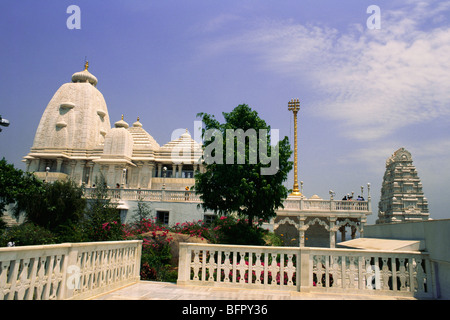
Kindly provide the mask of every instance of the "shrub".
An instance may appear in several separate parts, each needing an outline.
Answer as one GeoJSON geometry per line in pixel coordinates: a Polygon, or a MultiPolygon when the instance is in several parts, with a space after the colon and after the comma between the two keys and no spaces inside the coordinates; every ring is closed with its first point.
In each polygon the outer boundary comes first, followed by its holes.
{"type": "Polygon", "coordinates": [[[158,223],[154,217],[149,219],[143,219],[129,224],[123,225],[123,239],[127,239],[134,238],[138,235],[143,234],[150,232],[162,231],[163,232],[168,232],[169,228],[158,223]]]}
{"type": "Polygon", "coordinates": [[[162,233],[154,234],[152,236],[143,238],[141,265],[141,280],[171,281],[173,281],[173,274],[172,269],[174,268],[169,264],[172,257],[170,250],[170,238],[167,238],[167,231],[162,233]]]}
{"type": "Polygon", "coordinates": [[[283,241],[280,236],[272,232],[266,232],[265,236],[263,237],[265,241],[266,245],[271,246],[283,246],[283,241]]]}
{"type": "Polygon", "coordinates": [[[55,234],[48,230],[32,223],[26,223],[13,227],[6,231],[2,240],[2,246],[6,246],[7,242],[14,241],[16,246],[40,245],[53,244],[57,243],[57,238],[55,234]]]}
{"type": "Polygon", "coordinates": [[[213,233],[212,237],[215,243],[224,244],[251,245],[264,245],[265,243],[264,238],[265,230],[258,225],[249,225],[248,222],[249,221],[237,219],[231,216],[222,216],[214,221],[211,227],[212,228],[211,232],[213,233]]]}
{"type": "Polygon", "coordinates": [[[211,235],[209,226],[206,225],[202,220],[198,220],[198,221],[189,222],[181,223],[183,224],[178,223],[171,229],[173,232],[181,234],[187,234],[191,236],[192,237],[197,236],[197,237],[211,241],[213,240],[211,235]]]}

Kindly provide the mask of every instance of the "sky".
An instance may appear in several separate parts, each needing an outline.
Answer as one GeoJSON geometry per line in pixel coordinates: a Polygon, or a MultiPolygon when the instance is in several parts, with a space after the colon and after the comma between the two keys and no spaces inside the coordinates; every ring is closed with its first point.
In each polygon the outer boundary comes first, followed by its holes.
{"type": "MultiPolygon", "coordinates": [[[[449,219],[450,140],[450,1],[370,0],[277,0],[152,0],[88,0],[55,1],[45,0],[0,0],[1,71],[0,76],[0,114],[12,123],[0,133],[0,156],[21,169],[25,169],[22,159],[30,150],[42,114],[53,95],[61,85],[71,81],[72,74],[83,70],[86,56],[90,66],[89,71],[99,79],[97,87],[105,98],[112,125],[124,114],[124,120],[131,124],[139,117],[144,128],[162,145],[170,141],[175,130],[186,127],[192,133],[198,112],[206,112],[223,121],[222,112],[229,112],[241,104],[247,104],[281,136],[294,141],[293,115],[288,110],[288,101],[298,97],[301,107],[298,117],[299,181],[303,181],[303,193],[308,197],[316,194],[325,199],[329,199],[329,190],[333,190],[339,199],[353,191],[358,195],[363,185],[365,198],[369,182],[373,213],[368,219],[369,225],[375,222],[386,160],[402,146],[411,152],[429,204],[432,219],[449,219]],[[66,23],[73,21],[73,11],[66,12],[71,4],[80,7],[79,29],[69,29],[66,23]],[[379,13],[368,9],[372,4],[379,8],[379,13]]],[[[293,176],[292,171],[285,185],[292,188],[293,176]]]]}

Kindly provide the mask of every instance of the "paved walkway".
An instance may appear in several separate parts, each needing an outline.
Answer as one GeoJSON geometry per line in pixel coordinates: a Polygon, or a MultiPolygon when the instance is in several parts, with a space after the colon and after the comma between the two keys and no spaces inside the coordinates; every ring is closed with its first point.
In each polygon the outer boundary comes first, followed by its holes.
{"type": "Polygon", "coordinates": [[[305,293],[286,291],[226,288],[195,286],[178,286],[174,283],[170,283],[147,281],[140,281],[140,282],[93,298],[93,300],[415,300],[414,298],[406,297],[399,297],[372,295],[331,294],[327,293],[305,293]]]}

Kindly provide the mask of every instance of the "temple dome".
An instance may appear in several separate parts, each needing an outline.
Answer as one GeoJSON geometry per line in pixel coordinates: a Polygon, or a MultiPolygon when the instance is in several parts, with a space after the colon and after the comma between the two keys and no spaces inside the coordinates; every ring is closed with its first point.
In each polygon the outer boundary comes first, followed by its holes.
{"type": "MultiPolygon", "coordinates": [[[[89,80],[84,82],[79,83],[71,82],[63,84],[56,92],[48,104],[42,116],[36,132],[31,153],[35,154],[52,153],[62,154],[68,156],[77,150],[91,150],[103,144],[105,135],[110,129],[110,122],[106,103],[102,94],[92,83],[96,83],[96,79],[88,76],[89,80]]],[[[82,76],[77,73],[73,76],[73,80],[81,80],[82,76]]],[[[84,70],[87,72],[82,73],[87,75],[88,71],[84,70]]]]}
{"type": "Polygon", "coordinates": [[[128,126],[123,120],[116,122],[115,128],[111,129],[106,136],[103,150],[103,154],[102,159],[104,156],[111,157],[111,156],[116,157],[123,156],[129,159],[132,157],[133,147],[133,138],[130,132],[127,130],[128,126]],[[126,125],[124,127],[123,121],[126,125]]]}
{"type": "Polygon", "coordinates": [[[77,72],[72,75],[72,82],[75,83],[84,83],[88,82],[95,86],[97,85],[98,81],[96,77],[88,71],[88,69],[89,65],[87,61],[85,65],[85,70],[78,72],[77,72]]]}
{"type": "Polygon", "coordinates": [[[136,122],[134,124],[133,122],[133,127],[142,127],[142,123],[140,123],[140,118],[138,117],[136,122]]]}
{"type": "Polygon", "coordinates": [[[125,129],[129,128],[129,127],[128,123],[124,121],[124,117],[123,114],[121,120],[117,121],[115,124],[115,128],[125,128],[125,129]]]}

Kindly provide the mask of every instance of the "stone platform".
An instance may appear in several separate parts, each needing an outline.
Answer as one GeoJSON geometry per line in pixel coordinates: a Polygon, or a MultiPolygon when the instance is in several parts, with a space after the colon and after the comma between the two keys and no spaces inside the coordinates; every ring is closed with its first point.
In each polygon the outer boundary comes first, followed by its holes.
{"type": "Polygon", "coordinates": [[[94,297],[90,300],[416,300],[415,298],[390,296],[368,295],[335,294],[325,293],[303,293],[291,291],[264,290],[244,289],[224,288],[200,286],[180,286],[173,283],[146,281],[139,282],[117,290],[94,297]]]}

